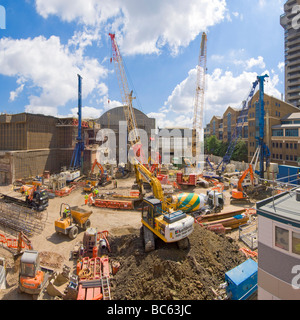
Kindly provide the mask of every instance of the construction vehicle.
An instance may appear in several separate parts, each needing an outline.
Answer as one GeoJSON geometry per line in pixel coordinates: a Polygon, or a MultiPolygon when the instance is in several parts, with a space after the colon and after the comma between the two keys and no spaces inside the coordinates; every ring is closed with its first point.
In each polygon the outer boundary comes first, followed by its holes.
{"type": "Polygon", "coordinates": [[[253,171],[252,164],[249,164],[249,167],[245,170],[240,178],[239,178],[237,186],[237,189],[233,189],[231,193],[230,203],[232,204],[237,203],[249,203],[250,201],[248,194],[244,191],[242,184],[247,175],[250,174],[250,178],[252,186],[254,187],[254,175],[253,171]]]}
{"type": "Polygon", "coordinates": [[[50,275],[53,273],[53,270],[45,267],[40,266],[40,259],[38,251],[32,250],[25,250],[22,255],[20,260],[19,281],[19,291],[27,293],[33,295],[34,299],[38,299],[43,290],[47,286],[50,275]]]}
{"type": "Polygon", "coordinates": [[[46,209],[47,206],[48,208],[48,195],[47,191],[39,186],[34,186],[33,188],[29,190],[28,194],[26,196],[26,202],[30,207],[39,211],[42,211],[46,209]]]}
{"type": "Polygon", "coordinates": [[[88,229],[91,224],[89,218],[93,211],[83,209],[76,206],[71,208],[68,204],[62,203],[60,207],[60,218],[55,221],[55,230],[57,233],[61,233],[65,235],[68,235],[70,239],[75,239],[77,236],[80,228],[84,230],[88,229]]]}
{"type": "Polygon", "coordinates": [[[86,192],[92,192],[95,187],[100,186],[104,186],[110,183],[111,183],[111,177],[106,173],[105,172],[101,164],[95,159],[91,169],[90,176],[87,180],[86,178],[86,183],[83,189],[86,192]],[[99,168],[99,175],[94,174],[94,170],[96,166],[99,168]]]}
{"type": "Polygon", "coordinates": [[[172,202],[172,197],[167,199],[164,195],[160,181],[142,164],[137,159],[134,165],[136,174],[136,180],[140,190],[140,194],[144,195],[143,186],[143,181],[142,177],[150,184],[154,197],[143,198],[142,207],[142,234],[144,238],[145,251],[148,252],[155,249],[155,236],[167,243],[177,242],[179,248],[186,249],[189,243],[188,236],[193,232],[194,222],[194,218],[182,210],[178,210],[178,201],[172,202]]]}
{"type": "Polygon", "coordinates": [[[27,192],[25,200],[20,199],[20,198],[9,196],[10,195],[0,194],[0,195],[4,202],[17,204],[18,205],[33,209],[37,211],[41,211],[45,210],[48,206],[48,200],[49,200],[47,191],[44,189],[39,187],[39,186],[35,186],[31,188],[27,191],[27,192]]]}

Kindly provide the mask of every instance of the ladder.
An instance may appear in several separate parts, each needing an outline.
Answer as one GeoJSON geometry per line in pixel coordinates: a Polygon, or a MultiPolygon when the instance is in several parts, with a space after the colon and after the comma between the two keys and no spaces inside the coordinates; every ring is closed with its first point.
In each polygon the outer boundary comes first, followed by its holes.
{"type": "Polygon", "coordinates": [[[102,293],[103,295],[103,300],[111,300],[110,290],[109,281],[109,277],[103,276],[101,278],[102,293]]]}

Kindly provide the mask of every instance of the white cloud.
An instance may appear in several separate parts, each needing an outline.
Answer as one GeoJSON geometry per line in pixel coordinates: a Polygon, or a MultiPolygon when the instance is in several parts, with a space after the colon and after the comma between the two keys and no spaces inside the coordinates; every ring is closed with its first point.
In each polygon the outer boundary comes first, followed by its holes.
{"type": "Polygon", "coordinates": [[[227,9],[225,0],[191,0],[187,1],[177,0],[166,0],[162,1],[158,0],[150,1],[114,0],[109,1],[99,0],[50,0],[46,1],[42,0],[36,0],[36,9],[39,14],[45,18],[55,14],[65,21],[77,21],[85,25],[93,27],[99,27],[102,23],[107,23],[106,30],[117,33],[117,40],[124,54],[150,54],[154,53],[158,54],[163,45],[169,46],[173,54],[177,53],[180,47],[188,46],[191,41],[195,39],[200,32],[205,30],[210,26],[214,25],[224,20],[227,9]]]}
{"type": "MultiPolygon", "coordinates": [[[[238,108],[242,108],[242,103],[248,96],[252,87],[252,83],[257,80],[257,73],[245,71],[235,77],[232,72],[219,69],[215,69],[212,74],[206,74],[205,106],[203,112],[203,118],[204,124],[210,121],[213,116],[222,116],[228,107],[238,108]]],[[[156,114],[151,112],[151,115],[156,116],[161,127],[165,125],[176,127],[192,127],[194,106],[194,99],[196,87],[196,69],[192,69],[188,74],[187,78],[177,85],[165,103],[164,109],[156,114]]],[[[277,74],[272,74],[265,82],[265,92],[266,94],[280,98],[280,93],[276,88],[279,82],[279,78],[277,74]]],[[[261,74],[266,74],[270,75],[267,70],[261,74]]]]}
{"type": "Polygon", "coordinates": [[[15,100],[20,94],[23,90],[24,88],[24,84],[21,84],[15,91],[11,91],[10,94],[9,102],[10,100],[11,102],[15,100]]]}
{"type": "Polygon", "coordinates": [[[285,71],[284,70],[285,63],[283,62],[279,62],[278,64],[278,68],[280,71],[281,72],[285,71]]]}
{"type": "Polygon", "coordinates": [[[233,62],[237,65],[240,65],[247,70],[249,70],[255,67],[257,67],[263,69],[266,67],[263,57],[259,56],[258,57],[256,60],[255,58],[251,58],[247,60],[236,60],[233,62]]]}
{"type": "Polygon", "coordinates": [[[40,37],[16,40],[9,38],[4,38],[0,39],[0,74],[17,78],[17,83],[22,85],[9,96],[12,102],[24,88],[24,86],[30,87],[32,93],[29,97],[29,104],[25,107],[25,111],[29,112],[50,114],[55,116],[57,113],[57,108],[65,105],[70,101],[77,99],[78,82],[77,77],[78,72],[83,78],[82,91],[83,99],[95,90],[100,95],[106,94],[107,87],[101,85],[100,80],[107,75],[107,71],[99,64],[97,60],[83,56],[83,48],[71,50],[68,45],[61,44],[59,37],[52,36],[48,39],[42,36],[38,36],[40,37]]]}
{"type": "MultiPolygon", "coordinates": [[[[93,107],[85,106],[83,107],[82,108],[82,118],[85,119],[96,119],[100,117],[104,110],[95,108],[93,107]]],[[[71,111],[71,115],[69,116],[72,116],[76,118],[78,117],[77,112],[78,112],[78,108],[72,108],[71,111]]]]}

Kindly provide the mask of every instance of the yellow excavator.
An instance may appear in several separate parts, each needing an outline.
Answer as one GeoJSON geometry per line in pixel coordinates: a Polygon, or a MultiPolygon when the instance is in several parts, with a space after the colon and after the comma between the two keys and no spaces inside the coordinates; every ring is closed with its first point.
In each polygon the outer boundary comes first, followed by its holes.
{"type": "Polygon", "coordinates": [[[140,194],[144,195],[143,184],[144,180],[150,184],[154,197],[143,198],[142,209],[142,232],[144,240],[145,249],[146,253],[155,249],[155,238],[158,237],[166,243],[176,243],[180,249],[185,249],[189,246],[188,236],[193,232],[194,226],[194,218],[182,210],[178,210],[179,201],[172,201],[172,197],[168,198],[165,197],[163,191],[160,181],[142,164],[136,160],[134,165],[136,176],[136,181],[140,190],[140,194]]]}

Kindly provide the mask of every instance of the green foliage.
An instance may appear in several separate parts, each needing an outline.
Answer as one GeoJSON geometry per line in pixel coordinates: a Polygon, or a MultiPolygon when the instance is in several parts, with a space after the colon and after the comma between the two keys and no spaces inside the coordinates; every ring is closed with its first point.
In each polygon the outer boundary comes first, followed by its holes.
{"type": "Polygon", "coordinates": [[[247,162],[248,158],[248,151],[246,142],[242,140],[239,140],[236,145],[232,155],[232,160],[238,161],[242,162],[243,161],[247,162]]]}
{"type": "MultiPolygon", "coordinates": [[[[212,135],[213,136],[209,136],[204,139],[204,148],[205,154],[212,154],[217,156],[224,157],[228,148],[229,143],[228,142],[224,143],[223,141],[218,140],[216,136],[212,135]]],[[[247,162],[248,158],[248,152],[247,145],[245,141],[239,140],[236,145],[231,158],[232,160],[241,162],[243,161],[247,162]]]]}

